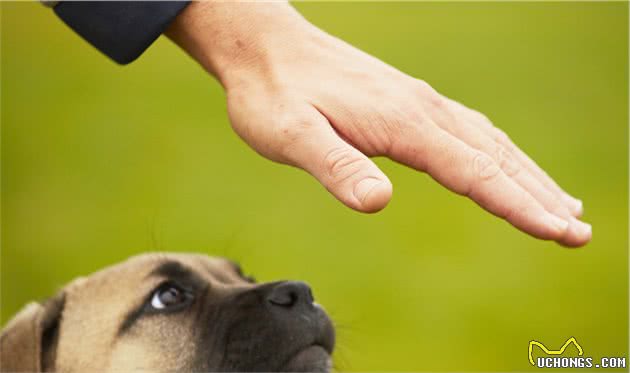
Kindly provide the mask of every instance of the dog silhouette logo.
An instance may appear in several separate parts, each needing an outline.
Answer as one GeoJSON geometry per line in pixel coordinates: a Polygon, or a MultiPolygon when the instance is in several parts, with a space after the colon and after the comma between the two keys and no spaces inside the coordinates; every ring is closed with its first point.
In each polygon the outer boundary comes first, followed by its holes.
{"type": "Polygon", "coordinates": [[[536,366],[532,353],[533,353],[534,346],[538,346],[545,354],[557,356],[558,355],[562,355],[570,344],[573,344],[577,349],[579,357],[583,355],[583,349],[574,337],[571,337],[564,343],[560,349],[556,350],[552,350],[548,349],[545,345],[540,342],[533,340],[529,342],[528,354],[530,363],[534,366],[536,366]]]}

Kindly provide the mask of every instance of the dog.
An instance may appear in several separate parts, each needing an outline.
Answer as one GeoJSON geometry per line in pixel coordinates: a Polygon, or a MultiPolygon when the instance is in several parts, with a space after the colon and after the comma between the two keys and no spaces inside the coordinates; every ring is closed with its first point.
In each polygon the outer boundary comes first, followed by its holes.
{"type": "Polygon", "coordinates": [[[243,273],[237,264],[226,259],[196,254],[162,254],[153,253],[137,256],[83,278],[78,278],[66,286],[54,297],[42,303],[30,303],[8,323],[0,335],[0,370],[4,372],[128,372],[135,371],[162,372],[259,371],[330,372],[335,339],[334,326],[325,312],[314,300],[308,284],[296,281],[282,281],[259,284],[243,273]]]}

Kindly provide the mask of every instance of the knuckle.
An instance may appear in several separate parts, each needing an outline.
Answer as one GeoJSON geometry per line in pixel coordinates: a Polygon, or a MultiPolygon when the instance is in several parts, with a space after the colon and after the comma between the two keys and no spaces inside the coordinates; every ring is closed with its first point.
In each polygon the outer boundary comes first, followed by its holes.
{"type": "Polygon", "coordinates": [[[362,168],[365,159],[362,155],[350,148],[346,147],[337,147],[339,148],[334,148],[328,152],[324,158],[324,168],[328,176],[335,182],[341,182],[346,179],[359,172],[362,168]]]}
{"type": "Polygon", "coordinates": [[[396,137],[400,136],[404,129],[407,125],[408,121],[404,119],[402,115],[392,115],[382,121],[382,127],[387,135],[390,136],[396,137]]]}
{"type": "Polygon", "coordinates": [[[433,87],[427,82],[421,79],[415,79],[415,84],[420,92],[427,92],[434,91],[433,87]]]}
{"type": "Polygon", "coordinates": [[[500,167],[494,159],[488,155],[479,151],[473,158],[473,168],[474,180],[478,182],[489,181],[494,179],[498,177],[501,171],[500,167]]]}
{"type": "Polygon", "coordinates": [[[396,142],[401,138],[409,125],[409,120],[405,119],[406,116],[397,112],[387,115],[381,115],[381,119],[378,126],[379,130],[375,131],[378,139],[378,141],[374,141],[377,145],[373,153],[376,155],[383,154],[387,155],[391,154],[392,150],[395,146],[396,142]]]}
{"type": "Polygon", "coordinates": [[[520,205],[506,206],[505,209],[501,212],[500,216],[508,221],[512,221],[519,220],[524,216],[528,215],[528,212],[531,207],[527,205],[518,204],[520,205]]]}
{"type": "Polygon", "coordinates": [[[497,162],[500,166],[504,173],[512,177],[516,175],[520,172],[521,168],[518,163],[509,151],[507,151],[505,147],[501,145],[498,145],[496,153],[496,158],[497,162]]]}
{"type": "Polygon", "coordinates": [[[509,140],[509,138],[507,134],[502,130],[496,127],[493,128],[493,133],[494,139],[498,142],[502,143],[509,140]]]}
{"type": "Polygon", "coordinates": [[[470,109],[473,111],[474,115],[476,115],[480,121],[489,125],[492,125],[492,122],[488,116],[479,111],[470,109]]]}
{"type": "Polygon", "coordinates": [[[447,102],[445,98],[441,95],[429,84],[425,81],[421,80],[417,80],[417,86],[416,90],[421,99],[430,105],[435,108],[444,108],[447,106],[447,102]]]}
{"type": "Polygon", "coordinates": [[[500,144],[507,148],[507,149],[511,151],[510,146],[511,148],[512,144],[511,140],[507,134],[502,130],[496,127],[493,127],[492,132],[492,136],[495,141],[500,144]]]}
{"type": "Polygon", "coordinates": [[[360,117],[351,122],[356,124],[352,130],[347,133],[352,136],[345,136],[348,141],[353,144],[365,154],[369,156],[386,155],[390,155],[397,142],[403,135],[409,125],[410,121],[405,113],[404,109],[393,105],[381,105],[373,110],[369,110],[360,117]]]}
{"type": "Polygon", "coordinates": [[[446,100],[443,96],[438,93],[434,91],[434,93],[429,94],[427,98],[428,98],[430,104],[436,109],[447,109],[447,104],[446,100]]]}
{"type": "Polygon", "coordinates": [[[501,217],[509,221],[511,221],[518,217],[518,216],[522,214],[522,207],[519,207],[509,206],[504,208],[504,209],[500,214],[501,217]]]}
{"type": "Polygon", "coordinates": [[[476,125],[485,130],[492,131],[496,128],[488,117],[484,114],[476,110],[468,108],[465,108],[465,112],[469,115],[471,119],[476,125]]]}

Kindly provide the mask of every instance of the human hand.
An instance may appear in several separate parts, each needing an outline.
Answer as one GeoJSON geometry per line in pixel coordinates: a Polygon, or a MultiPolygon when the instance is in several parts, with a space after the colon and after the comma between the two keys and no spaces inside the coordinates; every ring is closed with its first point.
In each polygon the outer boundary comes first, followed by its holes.
{"type": "Polygon", "coordinates": [[[385,207],[391,197],[392,186],[389,180],[368,157],[385,156],[428,174],[448,189],[470,198],[488,211],[506,220],[519,229],[541,239],[554,240],[566,246],[582,246],[591,239],[591,226],[578,220],[582,212],[582,203],[565,192],[500,130],[495,127],[484,115],[442,95],[425,82],[409,76],[311,25],[287,3],[193,2],[172,24],[167,34],[219,79],[226,90],[229,116],[234,130],[255,150],[269,159],[304,169],[320,181],[335,197],[348,206],[361,212],[375,212],[385,207]]]}

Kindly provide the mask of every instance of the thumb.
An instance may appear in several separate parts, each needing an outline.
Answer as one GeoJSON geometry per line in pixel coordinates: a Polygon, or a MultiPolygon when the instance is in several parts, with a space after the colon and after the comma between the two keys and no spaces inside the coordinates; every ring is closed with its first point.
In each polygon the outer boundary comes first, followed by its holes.
{"type": "Polygon", "coordinates": [[[369,213],[378,211],[384,208],[392,197],[392,186],[390,181],[380,169],[365,155],[339,137],[327,120],[318,111],[314,123],[304,128],[302,135],[297,138],[288,155],[291,163],[305,170],[314,176],[329,192],[346,205],[356,210],[369,213]]]}

